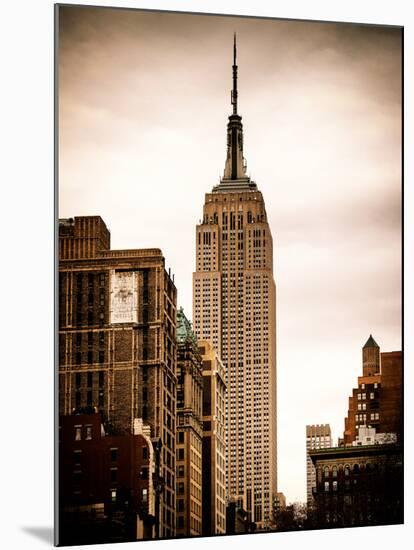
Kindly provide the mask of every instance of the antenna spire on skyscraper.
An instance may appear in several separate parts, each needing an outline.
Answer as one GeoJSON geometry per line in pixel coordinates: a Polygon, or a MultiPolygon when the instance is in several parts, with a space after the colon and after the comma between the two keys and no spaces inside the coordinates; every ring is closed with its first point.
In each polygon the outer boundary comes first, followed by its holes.
{"type": "Polygon", "coordinates": [[[233,58],[233,86],[231,94],[231,103],[233,106],[233,114],[237,114],[237,66],[236,62],[237,52],[236,37],[236,33],[234,33],[234,37],[233,58]]]}

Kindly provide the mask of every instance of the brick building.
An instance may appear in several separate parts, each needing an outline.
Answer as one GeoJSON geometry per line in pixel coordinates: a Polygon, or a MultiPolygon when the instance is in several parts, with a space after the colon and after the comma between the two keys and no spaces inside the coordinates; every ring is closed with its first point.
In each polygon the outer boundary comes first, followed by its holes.
{"type": "Polygon", "coordinates": [[[203,507],[202,530],[204,536],[226,533],[226,451],[227,409],[226,370],[218,354],[207,341],[199,341],[199,347],[203,362],[203,439],[202,443],[203,455],[202,491],[203,499],[203,507]]]}
{"type": "Polygon", "coordinates": [[[196,338],[192,330],[191,325],[181,308],[177,314],[177,456],[177,524],[176,532],[177,536],[193,536],[202,534],[202,469],[202,439],[203,435],[202,420],[203,389],[202,366],[202,361],[196,338]]]}
{"type": "Polygon", "coordinates": [[[153,538],[155,519],[155,502],[154,479],[156,475],[153,445],[149,436],[149,428],[136,420],[133,433],[124,435],[106,435],[101,420],[101,414],[85,409],[70,415],[60,417],[59,436],[60,440],[59,467],[60,528],[60,540],[62,544],[77,544],[122,541],[153,538]]]}
{"type": "Polygon", "coordinates": [[[172,279],[165,269],[164,257],[159,249],[111,250],[109,232],[99,215],[59,220],[59,415],[68,415],[82,407],[96,407],[100,414],[106,433],[116,435],[132,434],[135,419],[141,419],[150,427],[152,441],[162,446],[160,458],[160,473],[163,480],[163,495],[157,503],[155,536],[170,537],[175,535],[175,462],[176,344],[176,289],[172,279]]]}
{"type": "Polygon", "coordinates": [[[402,436],[402,352],[381,353],[378,345],[371,334],[362,350],[362,376],[358,377],[358,387],[353,389],[349,402],[348,416],[345,420],[345,430],[341,446],[325,449],[310,450],[309,455],[316,470],[316,486],[313,490],[315,509],[312,519],[318,528],[331,527],[394,524],[403,522],[403,459],[402,436]]]}
{"type": "Polygon", "coordinates": [[[352,395],[349,399],[348,415],[345,419],[344,444],[351,445],[356,438],[360,427],[374,427],[377,433],[395,433],[399,442],[403,434],[402,421],[403,416],[402,405],[402,351],[381,353],[380,348],[371,335],[362,349],[362,376],[358,377],[358,386],[352,390],[352,395]]]}

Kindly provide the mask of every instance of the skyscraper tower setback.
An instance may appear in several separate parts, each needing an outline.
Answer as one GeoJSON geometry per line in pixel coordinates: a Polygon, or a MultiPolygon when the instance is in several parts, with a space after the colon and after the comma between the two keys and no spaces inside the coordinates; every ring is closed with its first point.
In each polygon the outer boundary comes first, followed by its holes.
{"type": "Polygon", "coordinates": [[[234,36],[233,84],[231,95],[232,113],[227,124],[227,154],[223,176],[218,185],[205,195],[202,223],[196,226],[196,270],[193,276],[193,311],[194,329],[199,339],[208,341],[220,353],[227,372],[228,403],[227,419],[227,488],[229,500],[239,500],[259,529],[267,529],[270,523],[272,500],[277,490],[276,387],[276,290],[273,275],[273,245],[263,197],[256,184],[246,173],[246,164],[243,154],[243,133],[242,118],[238,112],[236,41],[234,36]]]}

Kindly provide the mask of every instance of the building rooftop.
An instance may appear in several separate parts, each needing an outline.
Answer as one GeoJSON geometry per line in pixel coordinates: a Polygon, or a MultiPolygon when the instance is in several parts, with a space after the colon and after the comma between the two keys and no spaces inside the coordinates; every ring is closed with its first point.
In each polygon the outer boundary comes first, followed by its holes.
{"type": "Polygon", "coordinates": [[[177,312],[177,340],[179,343],[192,342],[197,347],[197,339],[190,322],[185,315],[182,307],[181,306],[177,312]]]}
{"type": "Polygon", "coordinates": [[[363,347],[364,348],[372,347],[376,347],[379,348],[379,346],[376,342],[372,336],[372,334],[371,333],[367,341],[363,347]]]}
{"type": "Polygon", "coordinates": [[[373,444],[353,446],[349,446],[335,447],[311,450],[308,453],[311,458],[315,458],[327,457],[325,458],[348,456],[362,456],[368,454],[384,454],[401,452],[401,446],[392,443],[392,444],[379,443],[377,444],[373,444]]]}

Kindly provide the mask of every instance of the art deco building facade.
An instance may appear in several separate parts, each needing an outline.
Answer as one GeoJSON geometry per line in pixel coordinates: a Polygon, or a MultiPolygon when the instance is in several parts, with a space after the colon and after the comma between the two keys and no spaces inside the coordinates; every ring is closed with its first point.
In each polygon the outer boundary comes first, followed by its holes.
{"type": "Polygon", "coordinates": [[[202,420],[203,389],[202,366],[202,360],[198,347],[197,340],[189,322],[181,308],[177,314],[177,458],[176,462],[177,466],[177,528],[176,532],[177,536],[193,536],[202,534],[202,470],[204,466],[202,462],[202,439],[203,435],[202,420]]]}
{"type": "Polygon", "coordinates": [[[196,270],[193,276],[193,314],[194,326],[198,339],[208,341],[220,354],[227,373],[228,408],[227,459],[227,480],[229,497],[241,498],[251,520],[261,529],[269,527],[273,495],[277,492],[276,423],[276,291],[273,276],[273,245],[263,197],[257,186],[246,173],[246,166],[243,155],[243,130],[241,118],[237,111],[237,80],[236,45],[234,47],[233,82],[232,98],[233,112],[230,116],[227,128],[227,155],[223,179],[211,192],[206,194],[202,222],[196,228],[196,270]]]}
{"type": "Polygon", "coordinates": [[[403,413],[402,408],[402,351],[381,353],[380,348],[371,335],[362,349],[362,376],[358,377],[358,387],[353,389],[352,395],[349,399],[349,406],[348,415],[345,421],[344,441],[345,445],[351,445],[356,439],[360,427],[374,427],[377,433],[388,434],[395,434],[399,442],[403,433],[402,424],[403,413]]]}
{"type": "Polygon", "coordinates": [[[176,288],[165,268],[164,257],[159,249],[135,250],[110,250],[110,235],[102,219],[98,216],[59,220],[59,415],[69,415],[81,408],[95,408],[100,413],[106,433],[116,435],[131,434],[137,418],[150,426],[152,440],[159,455],[159,472],[163,482],[159,484],[163,494],[157,491],[155,535],[169,537],[175,535],[175,489],[176,373],[176,288]]]}
{"type": "Polygon", "coordinates": [[[328,448],[332,447],[332,441],[331,430],[329,424],[322,425],[306,425],[306,463],[307,485],[307,504],[309,508],[313,503],[313,495],[312,490],[316,485],[316,475],[315,468],[309,455],[310,450],[328,448]]]}
{"type": "Polygon", "coordinates": [[[203,473],[202,477],[203,485],[203,535],[208,536],[218,534],[224,534],[226,530],[226,424],[227,404],[226,375],[224,366],[218,354],[207,341],[199,341],[199,347],[203,362],[203,473]]]}

